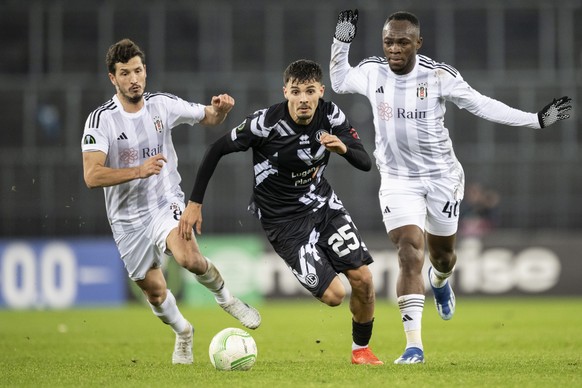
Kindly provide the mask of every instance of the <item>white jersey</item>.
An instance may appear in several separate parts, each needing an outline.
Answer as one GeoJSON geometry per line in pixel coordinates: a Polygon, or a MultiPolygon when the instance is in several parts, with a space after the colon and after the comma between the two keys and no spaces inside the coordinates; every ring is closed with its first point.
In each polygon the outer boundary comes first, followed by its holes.
{"type": "Polygon", "coordinates": [[[457,70],[446,64],[438,63],[423,55],[417,55],[415,66],[411,72],[405,75],[397,75],[390,69],[386,58],[372,57],[362,60],[356,68],[349,65],[348,58],[350,44],[343,43],[334,39],[331,52],[330,75],[333,90],[338,93],[357,93],[367,96],[372,108],[375,130],[375,149],[374,154],[380,172],[402,179],[415,179],[439,177],[461,167],[454,153],[448,130],[444,124],[445,102],[450,101],[459,107],[487,120],[507,125],[540,128],[536,113],[524,112],[510,107],[498,101],[482,95],[465,82],[457,70]]]}
{"type": "Polygon", "coordinates": [[[177,170],[178,160],[172,140],[171,129],[181,124],[193,125],[200,122],[205,116],[204,105],[187,102],[173,95],[165,93],[144,93],[144,106],[139,112],[129,113],[125,111],[116,95],[89,115],[85,125],[82,143],[82,152],[102,151],[106,156],[105,167],[116,168],[137,167],[150,157],[160,153],[164,155],[167,160],[159,175],[153,175],[145,179],[137,179],[124,183],[104,188],[107,215],[113,231],[120,233],[136,231],[145,227],[149,222],[154,211],[163,207],[173,200],[184,201],[184,195],[180,187],[181,178],[177,170]]]}

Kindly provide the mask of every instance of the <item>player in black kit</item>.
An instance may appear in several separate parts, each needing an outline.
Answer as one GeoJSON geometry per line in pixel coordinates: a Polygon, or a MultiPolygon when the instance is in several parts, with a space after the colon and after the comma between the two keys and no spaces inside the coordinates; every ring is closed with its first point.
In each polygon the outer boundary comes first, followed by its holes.
{"type": "Polygon", "coordinates": [[[181,217],[179,227],[180,235],[186,239],[194,238],[193,227],[200,235],[202,220],[201,212],[203,197],[210,179],[221,157],[226,154],[253,149],[254,187],[249,210],[259,218],[267,237],[274,249],[284,260],[300,283],[318,299],[329,306],[339,306],[347,293],[337,273],[344,273],[351,285],[350,309],[352,313],[352,364],[384,364],[373,353],[368,345],[371,337],[374,317],[375,295],[372,276],[368,266],[373,260],[349,214],[323,175],[332,152],[340,155],[359,170],[370,171],[372,163],[359,138],[344,114],[334,103],[323,100],[322,70],[320,65],[310,60],[299,60],[290,64],[284,72],[284,95],[287,100],[258,111],[249,116],[238,126],[210,146],[198,170],[194,187],[187,206],[181,217]]]}

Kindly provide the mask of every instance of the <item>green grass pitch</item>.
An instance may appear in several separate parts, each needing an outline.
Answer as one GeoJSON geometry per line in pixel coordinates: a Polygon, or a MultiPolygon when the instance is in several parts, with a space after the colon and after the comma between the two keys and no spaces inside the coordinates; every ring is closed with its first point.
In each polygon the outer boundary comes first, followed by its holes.
{"type": "Polygon", "coordinates": [[[423,320],[423,336],[426,361],[424,365],[393,365],[404,348],[404,337],[397,307],[394,303],[378,302],[371,346],[378,357],[386,363],[382,366],[358,366],[350,364],[351,322],[347,303],[333,309],[313,300],[290,302],[267,302],[259,306],[264,320],[261,327],[252,333],[259,350],[257,364],[248,372],[218,372],[211,366],[207,351],[212,335],[226,327],[240,327],[236,321],[216,306],[206,308],[182,308],[184,314],[195,326],[194,365],[171,365],[174,336],[170,328],[161,323],[146,306],[133,306],[125,308],[81,309],[58,311],[0,311],[0,386],[13,387],[256,387],[514,387],[582,387],[582,298],[458,299],[456,316],[450,321],[442,321],[437,315],[431,297],[427,296],[423,320]]]}

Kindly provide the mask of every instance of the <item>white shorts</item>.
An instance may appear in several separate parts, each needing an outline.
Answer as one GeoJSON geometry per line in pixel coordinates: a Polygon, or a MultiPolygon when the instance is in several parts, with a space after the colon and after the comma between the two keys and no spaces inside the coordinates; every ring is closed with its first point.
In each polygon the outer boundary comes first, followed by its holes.
{"type": "Polygon", "coordinates": [[[113,233],[115,241],[126,269],[130,278],[135,281],[144,279],[148,271],[152,268],[158,268],[162,266],[167,257],[173,254],[167,250],[166,241],[170,231],[178,226],[179,218],[184,209],[184,205],[182,201],[175,199],[152,215],[151,221],[141,230],[128,233],[113,233]]]}
{"type": "Polygon", "coordinates": [[[416,225],[428,233],[439,236],[449,236],[457,233],[460,203],[464,195],[464,170],[459,169],[445,177],[437,178],[412,180],[400,179],[392,177],[387,174],[381,174],[381,184],[379,192],[379,200],[384,222],[387,232],[405,225],[416,225]]]}

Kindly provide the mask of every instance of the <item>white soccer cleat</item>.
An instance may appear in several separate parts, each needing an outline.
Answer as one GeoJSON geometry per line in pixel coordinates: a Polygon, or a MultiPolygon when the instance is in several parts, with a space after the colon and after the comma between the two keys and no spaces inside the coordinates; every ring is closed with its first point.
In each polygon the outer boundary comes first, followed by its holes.
{"type": "Polygon", "coordinates": [[[185,334],[176,334],[175,346],[174,351],[172,357],[172,364],[193,364],[193,355],[192,351],[193,341],[193,327],[189,323],[189,331],[185,334]]]}
{"type": "Polygon", "coordinates": [[[250,329],[256,329],[260,325],[261,321],[261,317],[258,311],[254,308],[243,302],[234,296],[231,302],[220,305],[225,311],[240,321],[242,325],[250,329]]]}

